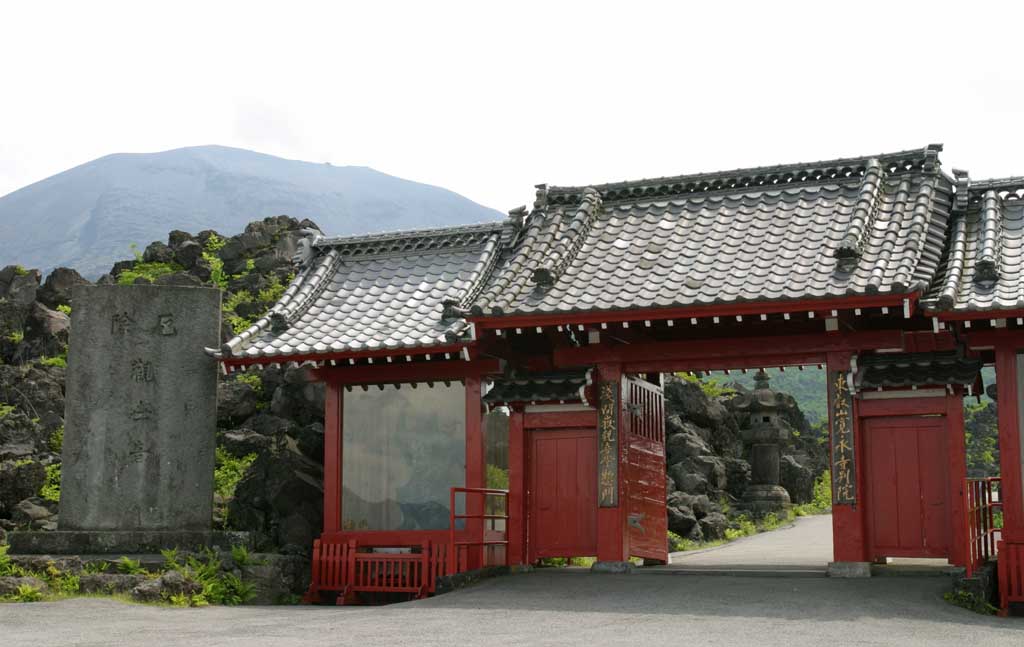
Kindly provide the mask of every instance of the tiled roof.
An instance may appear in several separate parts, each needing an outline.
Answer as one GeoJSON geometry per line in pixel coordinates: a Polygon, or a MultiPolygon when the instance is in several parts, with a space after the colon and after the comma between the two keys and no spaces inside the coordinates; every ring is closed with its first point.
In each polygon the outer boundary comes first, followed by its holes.
{"type": "Polygon", "coordinates": [[[855,383],[858,388],[903,387],[955,384],[960,385],[973,385],[978,376],[982,365],[981,359],[964,358],[958,350],[915,353],[883,353],[859,356],[855,383]]]}
{"type": "Polygon", "coordinates": [[[556,402],[580,402],[583,398],[583,390],[589,382],[587,373],[582,371],[532,375],[525,378],[503,378],[496,380],[492,389],[483,396],[483,401],[492,404],[556,402]]]}
{"type": "Polygon", "coordinates": [[[922,304],[928,310],[955,313],[986,312],[1024,309],[1024,200],[1024,177],[971,183],[964,172],[958,172],[958,200],[952,221],[947,257],[942,271],[922,304]]]}
{"type": "Polygon", "coordinates": [[[816,299],[869,294],[905,294],[926,289],[935,276],[943,250],[953,182],[939,170],[938,145],[923,149],[870,157],[582,187],[540,187],[534,209],[526,219],[514,250],[504,256],[474,306],[474,314],[490,316],[693,306],[721,303],[816,299]]]}
{"type": "Polygon", "coordinates": [[[469,341],[464,311],[480,291],[481,279],[488,273],[504,240],[509,241],[514,233],[510,222],[343,238],[325,238],[313,234],[304,242],[307,255],[301,270],[278,303],[253,326],[227,342],[217,355],[223,358],[255,359],[430,347],[469,341]]]}

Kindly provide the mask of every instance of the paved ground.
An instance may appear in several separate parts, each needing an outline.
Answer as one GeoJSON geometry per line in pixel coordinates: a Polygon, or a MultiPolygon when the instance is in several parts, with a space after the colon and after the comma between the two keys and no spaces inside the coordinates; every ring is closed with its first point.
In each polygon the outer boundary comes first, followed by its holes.
{"type": "MultiPolygon", "coordinates": [[[[941,596],[949,587],[948,577],[881,577],[859,580],[816,578],[721,576],[675,571],[671,576],[659,576],[657,570],[641,569],[646,575],[593,575],[583,569],[545,570],[487,580],[475,586],[428,600],[378,607],[264,607],[181,609],[125,604],[106,599],[84,598],[52,603],[0,604],[0,647],[40,647],[46,645],[112,647],[135,645],[149,647],[204,646],[287,647],[316,644],[391,647],[548,645],[592,647],[662,645],[897,645],[911,647],[922,645],[1024,645],[1024,620],[980,616],[945,603],[941,596]]],[[[796,525],[677,559],[681,569],[703,565],[709,569],[781,566],[819,568],[829,557],[818,540],[831,529],[829,517],[801,519],[796,525]]]]}
{"type": "Polygon", "coordinates": [[[983,617],[944,603],[940,596],[949,584],[945,578],[876,578],[860,580],[757,578],[708,576],[642,577],[547,570],[489,580],[476,586],[428,600],[376,608],[292,607],[176,609],[124,604],[102,599],[78,599],[54,603],[0,604],[0,644],[5,646],[82,645],[113,647],[131,645],[285,647],[316,644],[366,646],[429,646],[584,645],[588,647],[697,644],[704,645],[957,645],[1024,645],[1024,620],[983,617]]]}
{"type": "Polygon", "coordinates": [[[689,570],[748,570],[771,569],[813,571],[823,573],[832,558],[832,535],[831,514],[797,518],[793,523],[774,531],[740,539],[718,547],[697,551],[678,552],[671,555],[671,568],[681,568],[689,570]]]}

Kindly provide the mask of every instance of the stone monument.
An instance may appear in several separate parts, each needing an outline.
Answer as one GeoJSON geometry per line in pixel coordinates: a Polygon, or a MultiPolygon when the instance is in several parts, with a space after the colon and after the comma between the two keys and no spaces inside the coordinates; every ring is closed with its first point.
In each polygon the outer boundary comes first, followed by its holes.
{"type": "Polygon", "coordinates": [[[770,388],[768,375],[762,370],[755,377],[755,389],[738,397],[733,407],[736,412],[747,412],[748,418],[742,429],[743,441],[750,446],[751,483],[744,492],[740,506],[759,516],[771,512],[777,512],[787,509],[791,502],[787,490],[780,485],[780,443],[788,439],[791,431],[789,424],[780,413],[781,409],[792,405],[790,396],[776,392],[770,388]]]}
{"type": "Polygon", "coordinates": [[[221,291],[211,288],[101,285],[75,287],[67,376],[60,511],[57,532],[12,533],[11,538],[13,553],[144,553],[172,547],[186,548],[240,541],[211,531],[215,442],[217,365],[202,349],[219,344],[221,291]]]}

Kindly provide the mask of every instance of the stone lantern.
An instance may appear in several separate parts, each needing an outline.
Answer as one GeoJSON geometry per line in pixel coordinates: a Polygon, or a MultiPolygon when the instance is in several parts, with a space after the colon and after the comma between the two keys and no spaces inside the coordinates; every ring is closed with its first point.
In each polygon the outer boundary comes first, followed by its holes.
{"type": "Polygon", "coordinates": [[[788,440],[792,429],[781,413],[782,409],[792,406],[791,396],[775,392],[770,388],[768,375],[762,370],[755,377],[755,389],[739,396],[732,406],[736,413],[747,413],[747,421],[742,426],[742,436],[745,444],[750,446],[751,481],[742,498],[740,506],[759,516],[769,512],[783,511],[790,506],[790,497],[786,489],[780,485],[780,444],[788,440]]]}

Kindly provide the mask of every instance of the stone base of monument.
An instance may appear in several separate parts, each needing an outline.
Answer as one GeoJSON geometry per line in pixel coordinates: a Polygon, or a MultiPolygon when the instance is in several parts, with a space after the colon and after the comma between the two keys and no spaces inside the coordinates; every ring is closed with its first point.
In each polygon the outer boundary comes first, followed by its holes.
{"type": "Polygon", "coordinates": [[[779,485],[754,484],[749,486],[745,491],[739,506],[757,516],[763,515],[770,512],[781,512],[791,507],[791,501],[787,490],[779,485]]]}
{"type": "Polygon", "coordinates": [[[177,549],[185,551],[196,551],[207,547],[225,551],[240,545],[252,550],[253,543],[249,533],[233,531],[113,531],[60,530],[54,531],[13,532],[8,535],[11,554],[87,555],[155,554],[164,549],[177,549]]]}

